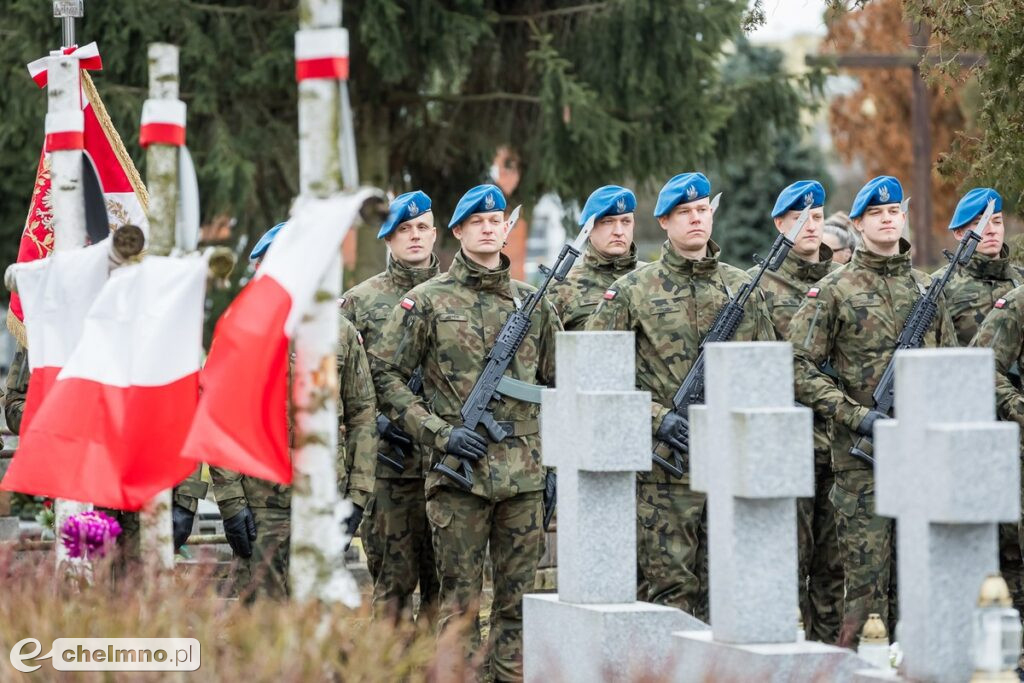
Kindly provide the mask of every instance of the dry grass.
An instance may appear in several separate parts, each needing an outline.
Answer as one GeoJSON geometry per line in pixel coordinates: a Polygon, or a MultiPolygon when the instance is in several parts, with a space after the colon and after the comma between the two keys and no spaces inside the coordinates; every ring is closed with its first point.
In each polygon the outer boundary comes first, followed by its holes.
{"type": "Polygon", "coordinates": [[[92,584],[59,576],[52,566],[51,553],[20,553],[0,549],[0,681],[61,679],[75,681],[128,680],[135,681],[178,680],[228,681],[235,683],[322,681],[446,681],[475,680],[477,671],[461,656],[455,628],[436,638],[428,627],[370,620],[368,606],[354,612],[341,607],[264,602],[249,606],[215,595],[212,580],[194,572],[188,576],[163,576],[147,581],[137,572],[121,572],[117,581],[110,580],[110,560],[99,564],[92,584]],[[58,637],[187,637],[199,639],[202,654],[200,671],[192,674],[142,673],[123,674],[83,673],[57,673],[45,659],[42,668],[32,674],[21,674],[13,669],[8,660],[11,645],[29,636],[40,641],[44,654],[58,637]]]}

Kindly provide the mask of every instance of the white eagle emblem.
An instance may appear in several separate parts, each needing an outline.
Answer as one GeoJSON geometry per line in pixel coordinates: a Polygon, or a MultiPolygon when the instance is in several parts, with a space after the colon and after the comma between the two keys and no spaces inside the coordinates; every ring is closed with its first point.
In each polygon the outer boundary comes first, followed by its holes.
{"type": "Polygon", "coordinates": [[[626,202],[625,197],[620,197],[616,203],[616,207],[619,212],[625,212],[626,208],[626,202]]]}
{"type": "Polygon", "coordinates": [[[488,193],[485,198],[484,203],[484,208],[488,210],[494,209],[495,205],[495,200],[492,194],[488,193]]]}
{"type": "Polygon", "coordinates": [[[693,201],[697,198],[698,192],[695,186],[689,185],[686,190],[686,196],[689,201],[693,201]]]}
{"type": "Polygon", "coordinates": [[[410,202],[408,206],[408,213],[410,217],[416,217],[419,213],[419,209],[414,202],[410,202]]]}
{"type": "Polygon", "coordinates": [[[812,192],[808,192],[804,197],[805,206],[812,206],[814,202],[814,197],[812,192]]]}
{"type": "Polygon", "coordinates": [[[889,202],[890,195],[887,186],[883,185],[879,189],[878,195],[881,202],[885,203],[889,202]]]}

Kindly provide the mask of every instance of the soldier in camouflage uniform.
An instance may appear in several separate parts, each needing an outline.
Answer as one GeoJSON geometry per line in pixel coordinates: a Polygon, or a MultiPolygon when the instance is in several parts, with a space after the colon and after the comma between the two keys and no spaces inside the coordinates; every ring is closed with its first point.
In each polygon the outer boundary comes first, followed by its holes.
{"type": "Polygon", "coordinates": [[[564,329],[570,331],[583,329],[589,316],[596,310],[604,293],[614,281],[638,268],[637,249],[633,241],[636,201],[633,191],[614,185],[608,185],[595,190],[587,200],[579,219],[581,228],[592,216],[595,221],[583,259],[562,282],[553,282],[549,291],[550,298],[560,316],[564,329]]]}
{"type": "MultiPolygon", "coordinates": [[[[975,337],[981,324],[1000,298],[1024,282],[1024,272],[1009,262],[1010,248],[1005,243],[1001,196],[992,188],[974,188],[959,201],[949,227],[957,241],[962,239],[965,232],[977,224],[990,199],[996,200],[995,211],[983,232],[975,253],[969,262],[961,267],[948,283],[945,290],[947,302],[960,344],[966,347],[975,337]]],[[[1024,615],[1024,562],[1019,535],[1019,524],[999,524],[1000,553],[1000,571],[1007,582],[1016,609],[1024,615]]],[[[1012,372],[1012,379],[1019,388],[1019,372],[1012,372]]],[[[932,277],[940,277],[945,269],[940,269],[932,277]]],[[[1011,365],[1017,356],[1013,351],[1011,365]]],[[[990,338],[982,345],[991,345],[990,338]]]]}
{"type": "MultiPolygon", "coordinates": [[[[172,500],[172,534],[175,551],[184,544],[191,532],[199,499],[205,498],[208,486],[201,478],[201,464],[186,479],[173,489],[172,500]]],[[[30,373],[27,348],[19,345],[12,360],[6,382],[4,398],[4,413],[8,427],[12,433],[19,434],[28,390],[30,373]]],[[[122,567],[128,562],[137,560],[139,556],[139,523],[137,513],[101,508],[118,520],[122,527],[122,533],[117,540],[122,553],[122,567]]]]}
{"type": "MultiPolygon", "coordinates": [[[[244,475],[217,467],[210,467],[214,493],[224,522],[225,534],[236,556],[235,584],[240,593],[249,601],[260,597],[283,599],[289,596],[288,571],[290,544],[290,486],[244,475]]],[[[348,535],[354,534],[373,489],[373,475],[376,452],[375,399],[368,363],[359,334],[353,325],[342,317],[337,352],[338,378],[339,386],[337,464],[339,496],[350,499],[354,506],[352,514],[346,522],[348,535]]],[[[280,224],[261,237],[249,258],[259,263],[277,232],[285,224],[280,224]]]]}
{"type": "MultiPolygon", "coordinates": [[[[485,556],[488,546],[493,570],[493,602],[490,615],[490,671],[497,680],[522,679],[522,597],[532,587],[544,544],[542,522],[546,473],[541,461],[538,420],[539,405],[505,396],[493,404],[494,416],[511,434],[499,443],[490,443],[481,425],[477,432],[462,425],[460,410],[485,365],[485,357],[509,315],[535,290],[510,278],[508,257],[500,253],[509,228],[502,213],[506,203],[498,187],[483,184],[467,192],[457,205],[449,226],[462,245],[448,272],[410,290],[393,311],[371,353],[375,383],[383,409],[432,456],[426,477],[427,510],[440,579],[439,627],[467,612],[478,617],[485,556]],[[433,467],[441,462],[458,469],[460,459],[473,465],[473,486],[468,492],[433,467]],[[423,368],[423,397],[410,390],[407,383],[416,368],[423,368]]],[[[554,380],[555,333],[561,328],[553,307],[544,298],[533,311],[532,325],[505,375],[523,382],[549,384],[554,380]]],[[[480,635],[473,629],[469,649],[476,649],[480,635]]]]}
{"type": "MultiPolygon", "coordinates": [[[[829,495],[834,481],[831,465],[831,429],[828,421],[816,415],[814,425],[815,497],[798,501],[798,530],[800,599],[804,625],[811,639],[833,643],[838,640],[842,618],[843,578],[834,511],[829,495]]],[[[765,272],[760,282],[779,338],[787,339],[789,325],[808,288],[837,267],[831,261],[832,251],[823,241],[825,190],[818,181],[798,181],[785,188],[778,197],[772,215],[777,230],[784,234],[790,231],[806,205],[812,207],[808,219],[779,270],[765,272]]],[[[751,276],[757,270],[756,266],[747,271],[751,276]]]]}
{"type": "MultiPolygon", "coordinates": [[[[698,348],[722,308],[750,279],[743,271],[718,261],[719,247],[711,240],[712,212],[709,201],[710,183],[702,173],[684,173],[671,178],[660,192],[654,215],[668,235],[660,259],[617,280],[605,293],[602,302],[587,323],[587,330],[621,330],[635,332],[637,388],[652,393],[652,431],[659,442],[655,451],[668,461],[672,459],[666,444],[685,454],[688,444],[687,419],[670,412],[673,397],[696,358],[698,348]]],[[[639,599],[674,606],[706,620],[708,607],[706,512],[704,494],[691,490],[687,462],[683,463],[686,472],[679,480],[656,464],[651,472],[638,473],[638,537],[639,599]]],[[[761,292],[748,298],[745,315],[734,338],[739,341],[776,339],[761,292]]]]}
{"type": "MultiPolygon", "coordinates": [[[[395,616],[412,612],[411,598],[419,583],[420,590],[420,614],[434,605],[438,589],[437,573],[426,510],[423,467],[424,450],[411,444],[411,438],[390,421],[378,419],[378,432],[383,459],[377,461],[373,496],[368,506],[360,532],[373,584],[373,607],[376,614],[389,613],[395,616]],[[386,462],[398,462],[405,468],[400,471],[386,462]]],[[[388,218],[377,235],[388,243],[389,258],[386,270],[347,291],[341,299],[341,312],[362,335],[367,352],[372,354],[385,321],[406,292],[438,274],[438,259],[433,253],[436,231],[430,198],[420,190],[403,194],[392,201],[388,218]]]]}
{"type": "MultiPolygon", "coordinates": [[[[789,327],[789,339],[794,344],[797,400],[833,422],[832,460],[835,482],[829,497],[836,509],[838,534],[844,572],[844,627],[859,633],[869,613],[879,613],[892,634],[897,615],[894,562],[893,521],[875,514],[873,468],[849,453],[858,436],[871,437],[874,421],[887,417],[873,410],[872,394],[891,358],[908,313],[932,281],[929,276],[910,267],[910,244],[900,237],[907,217],[900,204],[904,194],[897,179],[882,175],[868,182],[856,196],[850,215],[863,242],[850,262],[809,288],[789,327]],[[830,362],[836,379],[821,369],[830,362]]],[[[927,347],[956,346],[955,334],[944,299],[940,298],[938,316],[924,343],[927,347]]]]}

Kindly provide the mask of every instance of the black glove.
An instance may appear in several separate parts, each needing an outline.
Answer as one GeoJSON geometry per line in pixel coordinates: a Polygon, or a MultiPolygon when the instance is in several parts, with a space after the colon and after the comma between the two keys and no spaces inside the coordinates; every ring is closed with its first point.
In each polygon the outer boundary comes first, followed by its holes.
{"type": "Polygon", "coordinates": [[[871,438],[873,437],[873,426],[876,421],[880,419],[887,419],[887,415],[875,410],[870,410],[857,427],[855,431],[859,434],[866,437],[871,438]]]}
{"type": "Polygon", "coordinates": [[[670,446],[673,449],[677,451],[688,451],[688,423],[687,419],[673,412],[669,412],[665,416],[656,434],[656,438],[670,446]]]}
{"type": "Polygon", "coordinates": [[[409,449],[412,445],[411,437],[398,427],[390,420],[382,414],[378,414],[376,422],[378,434],[383,440],[397,447],[403,451],[409,449]]]}
{"type": "Polygon", "coordinates": [[[256,523],[250,508],[247,506],[229,519],[224,520],[224,530],[226,538],[234,553],[243,558],[250,558],[252,554],[252,543],[257,537],[256,523]]]}
{"type": "Polygon", "coordinates": [[[353,503],[351,515],[345,520],[345,531],[348,537],[345,547],[346,552],[349,548],[353,538],[360,524],[364,514],[364,508],[353,503]]]}
{"type": "Polygon", "coordinates": [[[543,495],[543,510],[544,512],[543,525],[545,531],[548,529],[555,510],[557,498],[557,478],[554,470],[548,470],[545,477],[545,485],[543,495]]]}
{"type": "Polygon", "coordinates": [[[172,516],[172,532],[174,548],[176,550],[186,543],[191,533],[194,521],[195,513],[177,504],[173,504],[171,512],[172,516]]]}
{"type": "Polygon", "coordinates": [[[476,432],[464,426],[458,426],[453,429],[444,450],[448,453],[467,460],[478,461],[487,454],[487,440],[476,432]]]}

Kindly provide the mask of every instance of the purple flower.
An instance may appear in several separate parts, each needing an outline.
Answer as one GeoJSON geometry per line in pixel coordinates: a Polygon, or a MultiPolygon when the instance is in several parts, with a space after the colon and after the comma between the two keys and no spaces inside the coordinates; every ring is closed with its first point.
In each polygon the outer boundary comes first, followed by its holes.
{"type": "Polygon", "coordinates": [[[84,557],[88,559],[103,557],[113,545],[116,538],[122,531],[120,524],[114,519],[105,513],[97,511],[88,511],[68,517],[61,528],[61,539],[70,557],[75,558],[84,557]]]}

